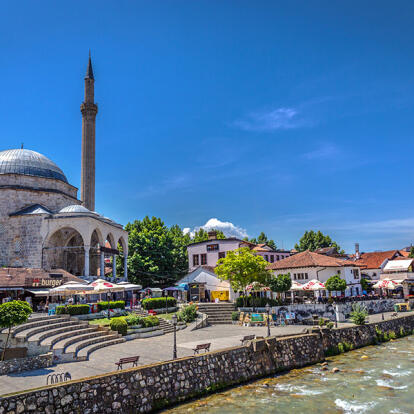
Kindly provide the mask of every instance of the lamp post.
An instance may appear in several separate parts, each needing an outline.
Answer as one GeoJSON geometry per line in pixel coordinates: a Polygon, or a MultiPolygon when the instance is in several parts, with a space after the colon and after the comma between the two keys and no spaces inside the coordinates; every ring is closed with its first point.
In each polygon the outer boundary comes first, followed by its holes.
{"type": "Polygon", "coordinates": [[[265,307],[266,308],[267,316],[267,337],[270,337],[270,307],[268,302],[265,307]]]}
{"type": "Polygon", "coordinates": [[[174,329],[173,341],[173,359],[177,359],[177,352],[176,339],[176,335],[177,317],[175,313],[172,317],[172,321],[174,329]]]}

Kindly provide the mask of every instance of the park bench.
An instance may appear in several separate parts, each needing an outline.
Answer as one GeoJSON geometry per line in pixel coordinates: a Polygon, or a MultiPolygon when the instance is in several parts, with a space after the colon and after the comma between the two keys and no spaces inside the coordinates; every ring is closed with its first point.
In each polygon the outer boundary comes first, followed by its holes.
{"type": "Polygon", "coordinates": [[[137,363],[139,359],[139,356],[132,356],[134,357],[130,357],[120,358],[119,362],[114,363],[118,366],[118,370],[121,369],[123,364],[132,363],[133,365],[131,366],[137,366],[137,363]]]}
{"type": "Polygon", "coordinates": [[[210,350],[210,343],[205,343],[207,344],[200,344],[195,346],[197,347],[193,349],[194,353],[194,355],[199,353],[202,350],[206,350],[204,351],[209,352],[210,350]]]}
{"type": "Polygon", "coordinates": [[[245,343],[245,342],[250,341],[255,339],[255,335],[248,335],[244,336],[241,340],[242,345],[246,344],[245,343]]]}

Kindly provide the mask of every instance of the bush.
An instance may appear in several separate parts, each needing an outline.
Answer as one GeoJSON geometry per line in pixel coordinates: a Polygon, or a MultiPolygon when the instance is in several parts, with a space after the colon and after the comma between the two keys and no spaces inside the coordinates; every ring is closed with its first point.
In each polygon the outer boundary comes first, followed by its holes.
{"type": "Polygon", "coordinates": [[[241,296],[236,299],[236,307],[265,307],[267,303],[271,306],[279,306],[282,304],[280,300],[260,297],[254,297],[250,296],[244,297],[245,296],[241,296]]]}
{"type": "Polygon", "coordinates": [[[235,311],[233,312],[232,313],[232,321],[238,321],[240,316],[240,312],[235,311]]]}
{"type": "Polygon", "coordinates": [[[318,324],[320,325],[318,326],[322,326],[321,327],[325,325],[325,320],[323,318],[319,318],[318,324]]]}
{"type": "Polygon", "coordinates": [[[332,329],[334,327],[334,323],[331,321],[329,321],[326,325],[326,326],[328,329],[332,329]]]}
{"type": "Polygon", "coordinates": [[[85,304],[80,304],[78,305],[73,305],[57,306],[56,309],[56,314],[61,314],[78,315],[87,314],[91,311],[89,305],[85,304]]]}
{"type": "Polygon", "coordinates": [[[100,311],[110,309],[125,309],[125,301],[110,301],[108,302],[98,302],[98,311],[100,311]]]}
{"type": "Polygon", "coordinates": [[[151,327],[158,326],[160,322],[159,323],[159,319],[155,316],[150,316],[143,318],[144,320],[145,327],[151,327]]]}
{"type": "Polygon", "coordinates": [[[127,334],[127,330],[128,326],[127,323],[124,318],[120,317],[118,318],[113,318],[110,323],[110,326],[111,330],[115,331],[124,336],[127,334]]]}
{"type": "MultiPolygon", "coordinates": [[[[142,306],[145,310],[156,309],[165,308],[166,302],[166,298],[164,297],[160,297],[158,298],[148,298],[143,300],[142,302],[142,306]]],[[[172,297],[167,297],[167,306],[170,307],[175,307],[177,303],[176,299],[172,297]]]]}
{"type": "Polygon", "coordinates": [[[125,319],[129,327],[130,326],[140,326],[138,325],[144,326],[144,322],[143,321],[144,317],[134,314],[129,314],[125,319]]]}
{"type": "Polygon", "coordinates": [[[391,341],[391,339],[393,340],[397,338],[397,336],[395,332],[393,331],[389,331],[388,336],[391,341]]]}
{"type": "Polygon", "coordinates": [[[182,310],[177,313],[178,320],[184,322],[188,323],[192,322],[196,319],[197,315],[197,309],[196,305],[190,305],[182,308],[182,310]]]}
{"type": "Polygon", "coordinates": [[[368,311],[365,307],[358,303],[357,303],[352,306],[352,311],[350,314],[350,318],[353,322],[354,324],[359,325],[363,325],[366,323],[366,319],[368,315],[368,311]]]}

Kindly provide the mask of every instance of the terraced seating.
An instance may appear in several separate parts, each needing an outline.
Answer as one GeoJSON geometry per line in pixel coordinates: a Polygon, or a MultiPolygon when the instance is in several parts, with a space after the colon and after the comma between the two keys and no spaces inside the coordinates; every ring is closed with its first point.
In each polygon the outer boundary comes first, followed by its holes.
{"type": "Polygon", "coordinates": [[[45,328],[47,331],[56,329],[57,328],[65,328],[77,323],[75,321],[71,320],[63,320],[63,322],[60,321],[58,322],[45,325],[33,327],[28,328],[14,335],[16,337],[20,337],[27,341],[31,337],[40,333],[45,332],[45,328]]]}
{"type": "Polygon", "coordinates": [[[92,344],[87,346],[78,351],[77,357],[79,360],[86,359],[88,358],[91,353],[99,349],[124,342],[125,342],[125,338],[119,337],[120,338],[109,340],[104,342],[92,344]]]}
{"type": "Polygon", "coordinates": [[[198,303],[198,310],[203,313],[207,314],[208,318],[208,323],[213,325],[216,324],[232,324],[232,313],[235,309],[234,304],[230,303],[226,303],[220,302],[222,303],[198,303]]]}
{"type": "MultiPolygon", "coordinates": [[[[40,334],[34,336],[31,340],[37,340],[39,345],[43,342],[45,344],[54,345],[58,340],[63,339],[67,337],[73,336],[75,334],[79,331],[83,332],[90,327],[88,323],[76,323],[76,321],[73,325],[67,326],[60,328],[49,330],[40,334]],[[60,338],[53,342],[54,337],[60,338]]],[[[91,329],[95,330],[93,327],[91,329]]]]}

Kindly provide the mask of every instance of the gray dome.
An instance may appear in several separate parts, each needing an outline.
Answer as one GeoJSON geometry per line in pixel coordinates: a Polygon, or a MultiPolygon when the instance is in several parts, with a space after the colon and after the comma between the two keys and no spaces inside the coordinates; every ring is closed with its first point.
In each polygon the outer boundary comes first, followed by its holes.
{"type": "Polygon", "coordinates": [[[63,208],[58,212],[61,213],[93,213],[82,205],[70,205],[68,206],[63,208]]]}
{"type": "Polygon", "coordinates": [[[63,181],[63,182],[68,183],[67,179],[61,169],[49,159],[40,153],[26,149],[13,149],[0,152],[0,174],[16,174],[40,177],[51,178],[63,181]]]}

